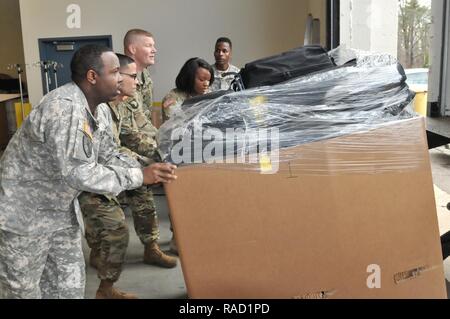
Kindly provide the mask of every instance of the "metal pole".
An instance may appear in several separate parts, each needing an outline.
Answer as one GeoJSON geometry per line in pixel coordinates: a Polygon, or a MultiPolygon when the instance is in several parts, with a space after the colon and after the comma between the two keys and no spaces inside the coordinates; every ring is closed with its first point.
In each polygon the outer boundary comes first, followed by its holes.
{"type": "Polygon", "coordinates": [[[44,67],[44,71],[46,80],[46,90],[47,92],[45,93],[49,93],[50,92],[49,88],[49,84],[50,80],[48,73],[48,66],[47,61],[44,61],[43,63],[44,67]]]}
{"type": "Polygon", "coordinates": [[[55,88],[58,88],[58,84],[57,71],[57,67],[59,66],[58,62],[54,62],[56,61],[52,62],[53,70],[54,74],[55,88]]]}
{"type": "Polygon", "coordinates": [[[56,67],[54,71],[55,83],[55,88],[58,88],[58,84],[57,73],[56,67]]]}
{"type": "Polygon", "coordinates": [[[24,103],[23,94],[22,79],[22,75],[21,75],[23,71],[21,68],[20,64],[17,64],[16,66],[17,68],[19,80],[20,95],[21,99],[21,104],[22,116],[22,120],[25,120],[25,116],[24,103]]]}

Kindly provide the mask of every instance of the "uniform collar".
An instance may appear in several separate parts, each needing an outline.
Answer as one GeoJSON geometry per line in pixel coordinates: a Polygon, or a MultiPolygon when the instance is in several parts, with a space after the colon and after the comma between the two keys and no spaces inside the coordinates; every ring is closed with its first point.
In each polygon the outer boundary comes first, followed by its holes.
{"type": "Polygon", "coordinates": [[[139,72],[138,73],[138,85],[141,86],[151,82],[150,74],[148,68],[145,68],[143,71],[139,72]]]}
{"type": "Polygon", "coordinates": [[[223,71],[218,69],[216,65],[217,64],[213,64],[213,68],[219,73],[226,73],[230,72],[230,71],[232,67],[231,63],[229,63],[229,65],[227,69],[223,71]]]}
{"type": "Polygon", "coordinates": [[[137,77],[138,81],[138,86],[142,86],[144,83],[144,76],[143,72],[139,72],[137,73],[138,75],[137,77]]]}
{"type": "Polygon", "coordinates": [[[110,107],[114,108],[118,106],[121,102],[116,101],[112,101],[107,103],[110,107]]]}
{"type": "Polygon", "coordinates": [[[79,105],[83,105],[84,107],[87,112],[88,120],[92,122],[95,126],[97,128],[99,123],[98,122],[97,117],[92,114],[88,103],[84,93],[83,92],[80,88],[79,88],[80,87],[73,82],[70,84],[74,86],[74,100],[73,102],[79,105]]]}
{"type": "Polygon", "coordinates": [[[110,107],[109,108],[114,116],[115,117],[118,119],[119,117],[119,113],[118,106],[123,102],[111,101],[113,102],[109,102],[106,104],[110,107]]]}

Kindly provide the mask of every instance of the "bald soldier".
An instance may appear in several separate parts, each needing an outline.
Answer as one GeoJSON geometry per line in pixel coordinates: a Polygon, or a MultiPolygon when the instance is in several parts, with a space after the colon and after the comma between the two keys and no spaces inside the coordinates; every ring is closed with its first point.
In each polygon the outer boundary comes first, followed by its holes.
{"type": "MultiPolygon", "coordinates": [[[[159,155],[154,153],[158,146],[155,138],[157,130],[148,117],[152,109],[151,105],[152,87],[148,67],[154,64],[156,51],[153,35],[145,30],[134,29],[127,32],[124,38],[125,54],[136,62],[138,83],[135,95],[118,104],[117,108],[121,115],[121,121],[120,140],[123,146],[141,156],[157,159],[159,155]]],[[[159,266],[165,268],[172,268],[177,266],[177,258],[161,251],[158,242],[160,234],[158,216],[155,208],[152,190],[146,186],[134,190],[125,192],[127,203],[132,211],[135,230],[144,247],[143,263],[159,266]]]]}
{"type": "Polygon", "coordinates": [[[97,112],[97,105],[116,99],[122,78],[119,72],[119,62],[117,57],[110,49],[95,45],[88,45],[75,52],[71,65],[72,82],[51,92],[36,106],[12,139],[0,161],[0,297],[5,298],[84,298],[85,272],[81,241],[82,221],[77,196],[83,191],[114,196],[124,191],[145,185],[175,180],[173,165],[154,164],[144,168],[135,160],[123,154],[119,153],[111,135],[111,124],[103,112],[97,112]]]}
{"type": "MultiPolygon", "coordinates": [[[[138,81],[137,93],[135,97],[136,102],[141,106],[143,111],[146,116],[147,120],[151,122],[155,128],[159,128],[161,123],[155,119],[155,111],[158,108],[153,108],[153,82],[150,76],[149,67],[154,66],[157,51],[156,49],[154,36],[150,32],[139,29],[132,29],[127,32],[124,38],[124,50],[126,55],[132,58],[137,63],[138,81]]],[[[154,133],[157,131],[146,128],[154,133]]],[[[162,116],[159,111],[159,116],[162,116]]],[[[139,123],[137,123],[143,125],[144,123],[139,123]]]]}

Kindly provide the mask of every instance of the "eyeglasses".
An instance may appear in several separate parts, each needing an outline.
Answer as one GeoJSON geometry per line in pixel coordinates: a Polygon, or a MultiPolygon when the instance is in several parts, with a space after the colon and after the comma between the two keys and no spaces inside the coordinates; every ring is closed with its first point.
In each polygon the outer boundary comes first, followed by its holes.
{"type": "Polygon", "coordinates": [[[138,75],[137,73],[132,74],[120,72],[118,72],[122,75],[126,75],[130,77],[134,80],[136,80],[138,75]]]}

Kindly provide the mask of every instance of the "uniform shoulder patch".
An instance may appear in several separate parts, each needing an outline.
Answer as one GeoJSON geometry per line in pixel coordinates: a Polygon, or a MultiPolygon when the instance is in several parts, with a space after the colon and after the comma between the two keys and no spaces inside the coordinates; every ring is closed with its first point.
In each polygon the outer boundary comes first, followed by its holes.
{"type": "Polygon", "coordinates": [[[87,158],[90,158],[92,155],[92,148],[93,150],[92,140],[85,134],[83,134],[83,149],[85,154],[87,158]]]}
{"type": "Polygon", "coordinates": [[[130,99],[126,104],[129,109],[133,111],[134,111],[139,108],[139,104],[135,98],[131,99],[130,99]]]}

